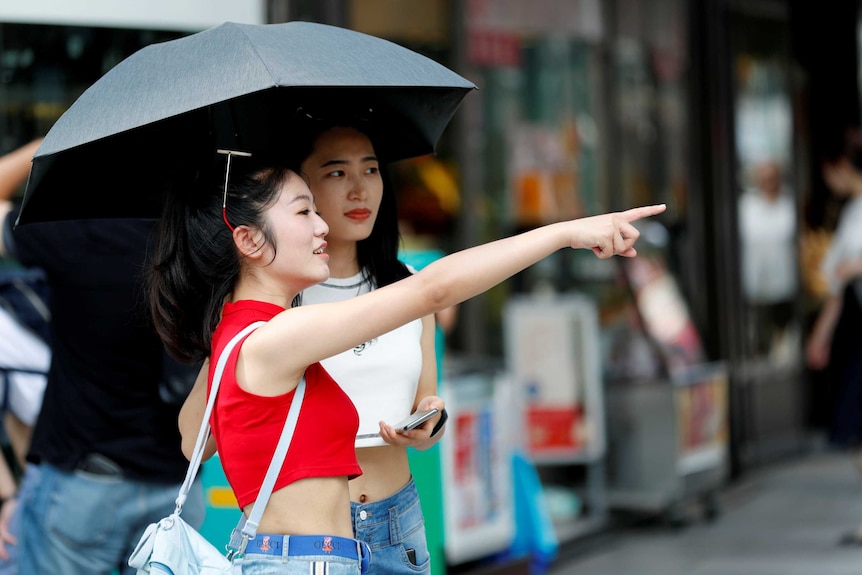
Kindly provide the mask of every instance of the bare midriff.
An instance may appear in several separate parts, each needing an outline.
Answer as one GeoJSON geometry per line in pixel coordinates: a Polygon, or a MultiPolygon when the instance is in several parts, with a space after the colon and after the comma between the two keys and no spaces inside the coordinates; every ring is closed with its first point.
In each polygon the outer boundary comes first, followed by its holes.
{"type": "Polygon", "coordinates": [[[357,459],[363,471],[362,475],[349,482],[350,497],[352,501],[360,503],[369,503],[379,501],[392,495],[401,489],[409,482],[411,475],[406,448],[388,445],[384,446],[357,449],[357,459]]]}
{"type": "MultiPolygon", "coordinates": [[[[264,533],[296,535],[324,534],[352,538],[353,536],[349,503],[349,491],[344,476],[334,477],[312,478],[302,479],[272,493],[258,527],[258,533],[264,533]]],[[[244,509],[246,516],[250,514],[253,507],[253,502],[244,509]]]]}

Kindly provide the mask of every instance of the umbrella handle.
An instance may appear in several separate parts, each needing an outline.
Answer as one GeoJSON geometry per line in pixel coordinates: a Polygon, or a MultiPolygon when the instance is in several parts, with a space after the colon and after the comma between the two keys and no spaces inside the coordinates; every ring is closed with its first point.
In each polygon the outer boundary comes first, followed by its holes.
{"type": "Polygon", "coordinates": [[[226,205],[228,186],[230,168],[232,156],[236,155],[238,156],[249,157],[253,154],[249,152],[223,149],[217,149],[217,153],[227,155],[223,195],[223,205],[222,209],[223,219],[228,228],[233,232],[235,228],[229,222],[226,215],[226,205]]]}

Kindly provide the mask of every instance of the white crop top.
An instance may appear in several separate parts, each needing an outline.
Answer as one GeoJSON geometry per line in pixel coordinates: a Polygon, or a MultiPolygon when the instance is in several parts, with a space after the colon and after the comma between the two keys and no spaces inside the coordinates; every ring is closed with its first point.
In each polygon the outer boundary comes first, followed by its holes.
{"type": "MultiPolygon", "coordinates": [[[[415,320],[407,324],[352,349],[321,361],[326,370],[352,400],[359,414],[360,424],[355,444],[356,448],[388,445],[379,435],[379,420],[392,424],[406,417],[411,413],[418,386],[422,365],[421,337],[422,333],[422,320],[415,320]]],[[[332,278],[308,288],[302,292],[302,305],[341,301],[369,292],[372,284],[360,274],[347,278],[332,278]]]]}

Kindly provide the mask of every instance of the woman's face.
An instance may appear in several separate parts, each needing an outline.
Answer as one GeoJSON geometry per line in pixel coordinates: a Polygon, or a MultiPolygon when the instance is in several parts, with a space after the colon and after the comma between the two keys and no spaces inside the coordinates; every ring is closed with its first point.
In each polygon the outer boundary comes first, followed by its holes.
{"type": "Polygon", "coordinates": [[[329,231],[327,224],[316,211],[313,197],[306,183],[296,174],[289,172],[284,182],[278,198],[268,211],[267,218],[270,229],[275,230],[276,259],[273,263],[274,270],[287,284],[295,287],[297,291],[325,280],[329,278],[329,255],[324,252],[327,244],[324,238],[329,231]]]}
{"type": "Polygon", "coordinates": [[[822,166],[822,173],[824,181],[830,189],[832,193],[839,197],[845,197],[858,192],[859,180],[859,172],[847,157],[843,156],[835,160],[824,162],[822,166]]]}
{"type": "Polygon", "coordinates": [[[312,153],[302,164],[301,168],[313,193],[318,211],[330,228],[326,240],[334,248],[340,244],[357,242],[366,238],[371,234],[382,201],[383,184],[376,155],[369,138],[355,128],[335,127],[321,134],[315,142],[312,153]]]}

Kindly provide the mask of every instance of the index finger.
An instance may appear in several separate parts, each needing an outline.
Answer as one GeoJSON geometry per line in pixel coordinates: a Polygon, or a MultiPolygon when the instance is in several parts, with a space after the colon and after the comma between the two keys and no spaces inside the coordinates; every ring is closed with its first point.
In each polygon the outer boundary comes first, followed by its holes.
{"type": "Polygon", "coordinates": [[[655,205],[645,206],[629,209],[618,214],[625,220],[631,222],[644,218],[653,216],[661,213],[666,210],[666,204],[659,204],[655,205]]]}

